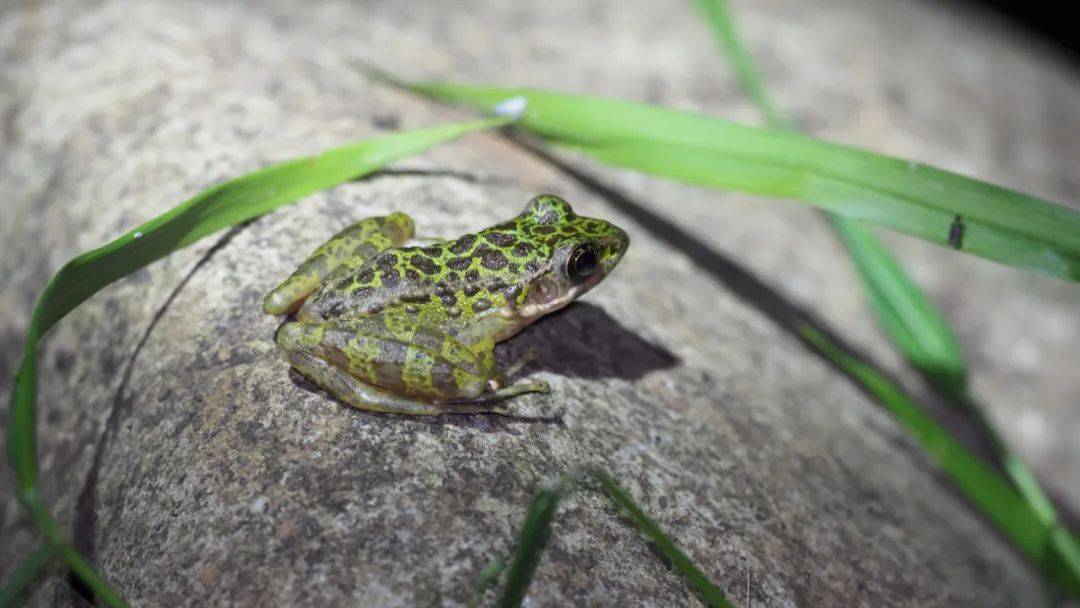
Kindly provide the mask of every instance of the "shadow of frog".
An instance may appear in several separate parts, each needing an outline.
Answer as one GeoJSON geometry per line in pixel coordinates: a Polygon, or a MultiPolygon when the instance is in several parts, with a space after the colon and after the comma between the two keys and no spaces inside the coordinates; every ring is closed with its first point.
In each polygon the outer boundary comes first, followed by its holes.
{"type": "Polygon", "coordinates": [[[649,342],[620,324],[601,308],[584,302],[576,302],[564,309],[541,319],[513,338],[496,346],[496,358],[501,368],[506,369],[524,358],[534,357],[515,377],[543,371],[570,377],[593,379],[606,378],[637,379],[651,371],[673,367],[679,360],[667,349],[649,342]]]}

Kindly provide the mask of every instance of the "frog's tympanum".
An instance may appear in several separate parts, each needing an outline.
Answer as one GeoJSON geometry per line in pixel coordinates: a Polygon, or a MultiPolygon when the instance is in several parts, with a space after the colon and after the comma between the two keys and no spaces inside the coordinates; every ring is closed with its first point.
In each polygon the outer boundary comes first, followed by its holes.
{"type": "Polygon", "coordinates": [[[527,392],[548,392],[548,383],[536,380],[505,386],[503,373],[495,366],[494,344],[509,338],[535,320],[561,308],[599,283],[618,263],[629,244],[625,231],[603,220],[577,216],[566,201],[550,194],[534,197],[519,216],[479,232],[425,246],[403,246],[414,234],[413,220],[403,213],[366,219],[348,227],[316,250],[295,273],[265,297],[262,310],[270,315],[296,312],[296,321],[283,324],[275,338],[296,370],[344,402],[361,409],[408,414],[508,412],[504,399],[527,392]]]}

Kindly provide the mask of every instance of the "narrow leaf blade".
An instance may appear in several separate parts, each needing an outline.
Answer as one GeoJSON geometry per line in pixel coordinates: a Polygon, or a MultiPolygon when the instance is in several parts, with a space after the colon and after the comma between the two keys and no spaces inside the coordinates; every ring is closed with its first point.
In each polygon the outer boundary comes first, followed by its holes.
{"type": "MultiPolygon", "coordinates": [[[[886,248],[868,229],[857,222],[839,215],[826,212],[827,218],[855,265],[868,298],[881,326],[910,362],[923,372],[938,388],[955,399],[966,392],[966,365],[958,341],[944,316],[923,293],[886,248]]],[[[772,102],[766,91],[759,71],[737,32],[727,0],[696,0],[739,78],[744,90],[755,100],[771,128],[793,130],[791,124],[772,102]]]]}
{"type": "Polygon", "coordinates": [[[864,227],[841,216],[831,216],[832,225],[846,248],[862,280],[865,292],[878,319],[879,324],[909,361],[920,370],[944,393],[954,399],[961,399],[967,389],[967,368],[961,347],[943,315],[903,270],[882,243],[864,227]]]}
{"type": "Polygon", "coordinates": [[[500,101],[519,96],[527,101],[520,125],[536,134],[609,163],[691,183],[801,201],[852,218],[903,232],[946,246],[954,217],[961,215],[967,227],[962,250],[1023,269],[1080,282],[1080,213],[1024,194],[937,169],[783,131],[749,127],[716,118],[614,99],[532,89],[437,83],[402,85],[432,98],[467,104],[489,111],[500,101]]]}
{"type": "Polygon", "coordinates": [[[715,608],[732,608],[730,604],[723,593],[705,575],[693,562],[660,528],[636,503],[626,491],[609,475],[602,471],[593,471],[592,476],[598,481],[610,500],[620,508],[630,519],[637,529],[651,541],[693,587],[707,604],[715,608]]]}

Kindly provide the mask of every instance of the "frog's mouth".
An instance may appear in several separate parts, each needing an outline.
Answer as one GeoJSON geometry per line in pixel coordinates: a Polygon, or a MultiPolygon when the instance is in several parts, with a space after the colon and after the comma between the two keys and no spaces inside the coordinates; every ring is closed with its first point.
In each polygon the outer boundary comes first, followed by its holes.
{"type": "Polygon", "coordinates": [[[518,309],[518,316],[527,323],[534,321],[538,318],[556,311],[564,307],[599,283],[604,277],[604,271],[599,271],[585,281],[574,284],[569,284],[555,278],[550,274],[543,275],[532,282],[526,300],[518,309]]]}

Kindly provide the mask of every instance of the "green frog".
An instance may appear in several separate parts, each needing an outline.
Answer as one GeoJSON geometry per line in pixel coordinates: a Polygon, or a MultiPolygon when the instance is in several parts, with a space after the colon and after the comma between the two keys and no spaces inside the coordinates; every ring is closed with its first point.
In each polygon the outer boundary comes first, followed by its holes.
{"type": "Polygon", "coordinates": [[[493,347],[541,317],[564,307],[602,281],[617,265],[628,246],[628,234],[610,222],[576,215],[567,201],[551,194],[533,197],[519,216],[478,232],[422,246],[404,246],[414,235],[414,221],[404,213],[366,219],[347,227],[313,252],[298,270],[265,297],[262,309],[268,314],[296,314],[296,319],[281,326],[275,338],[295,369],[346,404],[366,410],[415,415],[454,413],[509,413],[505,399],[529,392],[549,392],[548,383],[536,379],[505,386],[505,375],[496,365],[493,347]]]}

